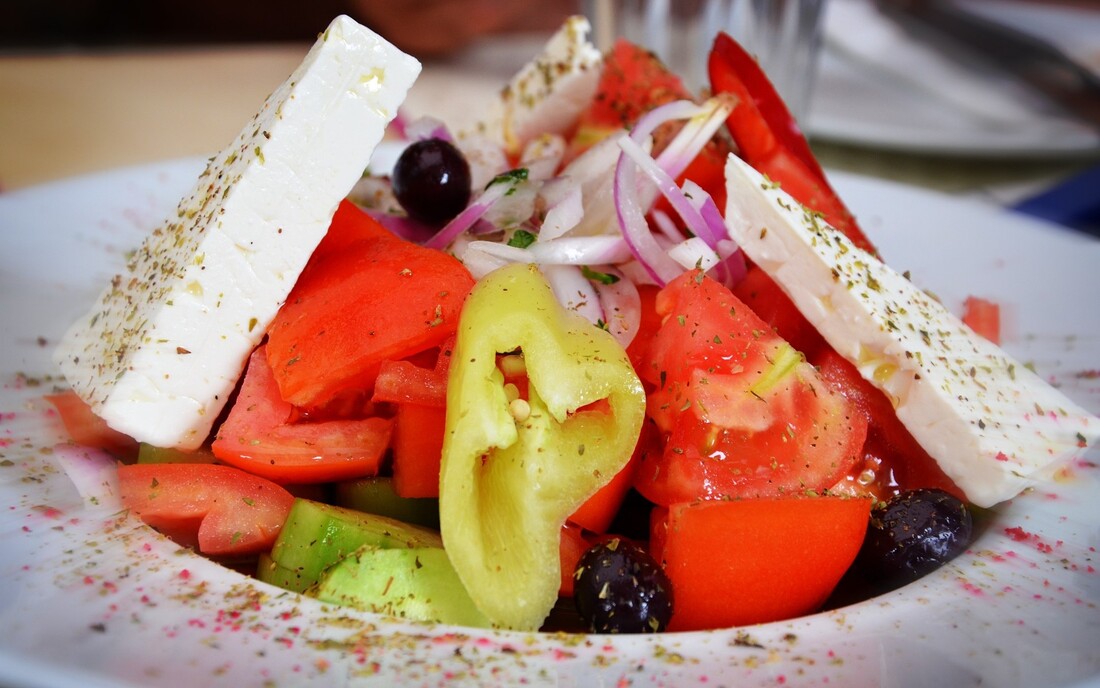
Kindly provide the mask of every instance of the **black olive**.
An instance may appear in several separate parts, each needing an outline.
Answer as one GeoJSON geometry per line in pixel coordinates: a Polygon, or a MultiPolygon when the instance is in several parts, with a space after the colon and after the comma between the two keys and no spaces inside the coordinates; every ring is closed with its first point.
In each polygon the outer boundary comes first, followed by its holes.
{"type": "Polygon", "coordinates": [[[469,165],[462,153],[451,143],[442,139],[433,138],[415,142],[406,147],[396,162],[392,176],[393,189],[398,201],[410,217],[432,225],[439,225],[453,218],[467,206],[471,195],[471,175],[469,165]]]}
{"type": "Polygon", "coordinates": [[[589,631],[597,633],[655,633],[666,629],[672,613],[672,589],[668,578],[657,562],[642,547],[623,539],[615,538],[595,545],[586,551],[579,561],[574,574],[574,602],[578,612],[589,631]]]}
{"type": "Polygon", "coordinates": [[[895,586],[911,582],[938,568],[964,551],[970,543],[973,528],[971,515],[965,503],[956,497],[940,489],[918,489],[900,493],[872,510],[870,522],[857,562],[863,575],[870,580],[895,586]]]}

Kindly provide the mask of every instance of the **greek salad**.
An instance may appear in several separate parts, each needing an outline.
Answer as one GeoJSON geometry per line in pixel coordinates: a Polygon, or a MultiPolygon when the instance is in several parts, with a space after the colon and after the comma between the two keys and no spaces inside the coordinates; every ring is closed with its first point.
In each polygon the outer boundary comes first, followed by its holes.
{"type": "Polygon", "coordinates": [[[998,349],[998,305],[972,298],[959,318],[882,262],[757,64],[731,37],[720,33],[709,56],[709,91],[695,95],[647,50],[622,40],[604,55],[588,44],[586,20],[572,17],[469,131],[452,130],[443,115],[407,120],[397,110],[421,66],[373,33],[341,16],[233,144],[214,159],[175,215],[154,232],[57,349],[57,360],[73,390],[51,395],[76,442],[106,448],[117,456],[120,499],[131,514],[181,544],[281,588],[325,601],[414,620],[506,629],[634,633],[711,629],[788,619],[911,582],[965,550],[982,509],[1011,498],[1100,437],[1100,422],[998,349]],[[392,171],[362,173],[379,145],[395,149],[392,171]]]}

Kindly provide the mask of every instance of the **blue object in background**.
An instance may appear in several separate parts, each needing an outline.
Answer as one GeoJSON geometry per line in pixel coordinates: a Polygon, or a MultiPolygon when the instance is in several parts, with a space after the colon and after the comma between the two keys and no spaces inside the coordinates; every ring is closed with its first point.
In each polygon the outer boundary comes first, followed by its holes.
{"type": "Polygon", "coordinates": [[[1039,194],[1016,204],[1013,209],[1019,212],[1072,228],[1100,239],[1100,166],[1094,166],[1039,194]]]}

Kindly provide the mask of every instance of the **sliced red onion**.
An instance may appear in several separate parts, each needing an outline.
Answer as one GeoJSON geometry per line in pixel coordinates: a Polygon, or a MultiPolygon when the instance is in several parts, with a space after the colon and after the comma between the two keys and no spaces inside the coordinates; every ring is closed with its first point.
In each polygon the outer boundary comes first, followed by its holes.
{"type": "Polygon", "coordinates": [[[467,160],[471,174],[471,188],[476,189],[484,189],[494,178],[510,169],[511,165],[507,155],[499,143],[485,136],[467,133],[453,142],[467,160]]]}
{"type": "Polygon", "coordinates": [[[624,239],[620,236],[605,236],[590,237],[565,237],[545,242],[536,242],[527,249],[534,261],[543,264],[564,264],[575,265],[614,264],[631,260],[632,254],[624,239]]]}
{"type": "Polygon", "coordinates": [[[566,151],[566,140],[560,135],[547,133],[540,136],[528,142],[524,148],[520,158],[520,166],[528,168],[528,178],[533,181],[543,180],[552,178],[558,169],[566,151]]]}
{"type": "Polygon", "coordinates": [[[683,235],[681,230],[667,213],[662,210],[654,209],[650,214],[651,219],[656,226],[661,235],[665,237],[670,243],[677,243],[683,239],[683,235]]]}
{"type": "Polygon", "coordinates": [[[444,122],[436,118],[429,116],[422,116],[407,123],[405,127],[405,138],[410,141],[414,141],[432,139],[439,139],[454,143],[454,138],[444,122]]]}
{"type": "Polygon", "coordinates": [[[679,243],[668,251],[669,256],[687,270],[699,267],[706,272],[720,263],[720,256],[704,240],[698,237],[691,237],[679,243]]]}
{"type": "Polygon", "coordinates": [[[595,144],[567,165],[558,178],[580,186],[584,210],[583,217],[570,232],[578,235],[619,234],[614,201],[614,171],[621,152],[616,142],[617,137],[626,134],[625,130],[620,130],[595,144]]]}
{"type": "Polygon", "coordinates": [[[576,312],[590,322],[597,325],[606,321],[599,297],[594,286],[584,275],[580,268],[572,265],[544,265],[540,268],[551,287],[559,303],[565,308],[576,312]]]}
{"type": "Polygon", "coordinates": [[[688,202],[674,180],[698,154],[725,120],[732,106],[729,98],[712,98],[702,105],[686,101],[674,101],[656,108],[640,118],[629,137],[619,137],[616,141],[623,152],[616,165],[615,186],[615,204],[621,231],[637,260],[656,284],[663,285],[682,272],[682,267],[665,253],[653,235],[645,219],[648,203],[644,209],[640,201],[634,167],[640,166],[681,216],[692,232],[699,226],[705,232],[704,221],[698,210],[688,202]],[[662,124],[675,119],[689,119],[687,123],[661,154],[661,165],[638,145],[662,124]]]}
{"type": "Polygon", "coordinates": [[[625,154],[655,183],[658,189],[684,221],[689,231],[693,234],[707,233],[707,228],[703,226],[705,223],[698,209],[692,205],[684,193],[676,184],[673,178],[659,166],[656,161],[630,138],[624,138],[619,141],[620,146],[625,154]]]}
{"type": "Polygon", "coordinates": [[[630,345],[638,332],[641,320],[641,300],[636,283],[625,277],[623,272],[610,266],[594,266],[594,270],[616,276],[618,280],[611,283],[595,282],[594,285],[601,304],[606,328],[624,348],[630,345]]]}
{"type": "Polygon", "coordinates": [[[652,134],[659,127],[668,121],[690,119],[703,111],[703,107],[689,100],[676,100],[657,107],[640,117],[632,129],[630,135],[635,141],[639,143],[652,134]]]}
{"type": "Polygon", "coordinates": [[[563,265],[584,266],[598,264],[612,264],[627,261],[632,255],[621,236],[600,236],[598,237],[565,237],[547,242],[536,242],[527,248],[520,248],[499,242],[478,240],[469,242],[467,250],[473,249],[509,262],[534,263],[541,265],[563,265]]]}
{"type": "Polygon", "coordinates": [[[697,111],[657,157],[658,165],[674,178],[679,177],[725,122],[736,103],[736,97],[729,94],[720,94],[709,99],[699,106],[697,111]]]}
{"type": "Polygon", "coordinates": [[[86,505],[113,511],[121,508],[117,474],[117,459],[100,450],[66,444],[59,444],[54,447],[53,458],[57,461],[71,481],[86,505]]]}
{"type": "Polygon", "coordinates": [[[747,272],[746,258],[744,253],[735,242],[729,239],[725,239],[718,242],[716,249],[722,260],[714,269],[716,279],[729,287],[733,287],[743,280],[747,272]]]}
{"type": "MultiPolygon", "coordinates": [[[[683,271],[681,267],[665,253],[654,237],[645,218],[645,212],[639,203],[637,193],[636,164],[624,153],[619,159],[615,172],[614,195],[616,213],[622,235],[635,257],[653,281],[660,286],[665,285],[683,271]]],[[[624,136],[619,139],[619,144],[630,139],[624,136]]]]}
{"type": "Polygon", "coordinates": [[[692,206],[698,211],[701,223],[698,227],[694,228],[694,233],[705,240],[710,247],[715,248],[720,240],[728,239],[728,233],[723,219],[712,197],[692,180],[685,180],[681,188],[682,192],[692,206]]]}
{"type": "MultiPolygon", "coordinates": [[[[584,206],[582,190],[579,184],[565,183],[545,184],[543,198],[551,203],[547,210],[539,230],[538,237],[539,241],[547,241],[557,239],[578,225],[584,216],[584,206]],[[556,197],[546,194],[545,186],[550,186],[554,194],[561,194],[556,197]]],[[[558,178],[555,182],[566,179],[558,178]]]]}
{"type": "Polygon", "coordinates": [[[453,252],[470,272],[475,279],[480,279],[494,270],[515,261],[510,260],[485,250],[490,246],[502,246],[498,242],[470,241],[465,236],[461,236],[450,246],[453,252]]]}
{"type": "Polygon", "coordinates": [[[462,234],[471,228],[477,220],[481,219],[489,210],[503,198],[514,192],[518,184],[523,181],[523,175],[516,174],[497,176],[475,200],[427,241],[423,244],[428,248],[444,249],[462,234]]]}
{"type": "Polygon", "coordinates": [[[487,209],[481,219],[497,229],[509,229],[523,225],[534,215],[538,196],[538,182],[532,182],[528,177],[510,182],[511,188],[501,197],[487,209]]]}
{"type": "Polygon", "coordinates": [[[396,236],[411,242],[420,244],[426,242],[432,237],[436,230],[432,227],[426,225],[406,216],[389,214],[384,212],[377,212],[368,208],[367,212],[383,226],[396,236]]]}

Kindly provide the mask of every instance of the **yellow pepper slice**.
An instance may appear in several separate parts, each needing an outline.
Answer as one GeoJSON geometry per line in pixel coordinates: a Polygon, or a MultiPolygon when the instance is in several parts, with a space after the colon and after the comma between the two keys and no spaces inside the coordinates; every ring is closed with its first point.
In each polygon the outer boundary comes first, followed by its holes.
{"type": "Polygon", "coordinates": [[[555,602],[560,581],[559,532],[568,516],[626,465],[636,445],[644,415],[645,399],[641,384],[621,345],[607,332],[560,306],[537,266],[515,264],[498,269],[480,280],[467,298],[462,311],[448,381],[446,434],[443,448],[439,504],[442,536],[449,558],[476,605],[497,627],[533,630],[542,624],[555,602]],[[527,400],[531,413],[516,413],[498,363],[498,354],[522,353],[529,385],[527,400]]]}

